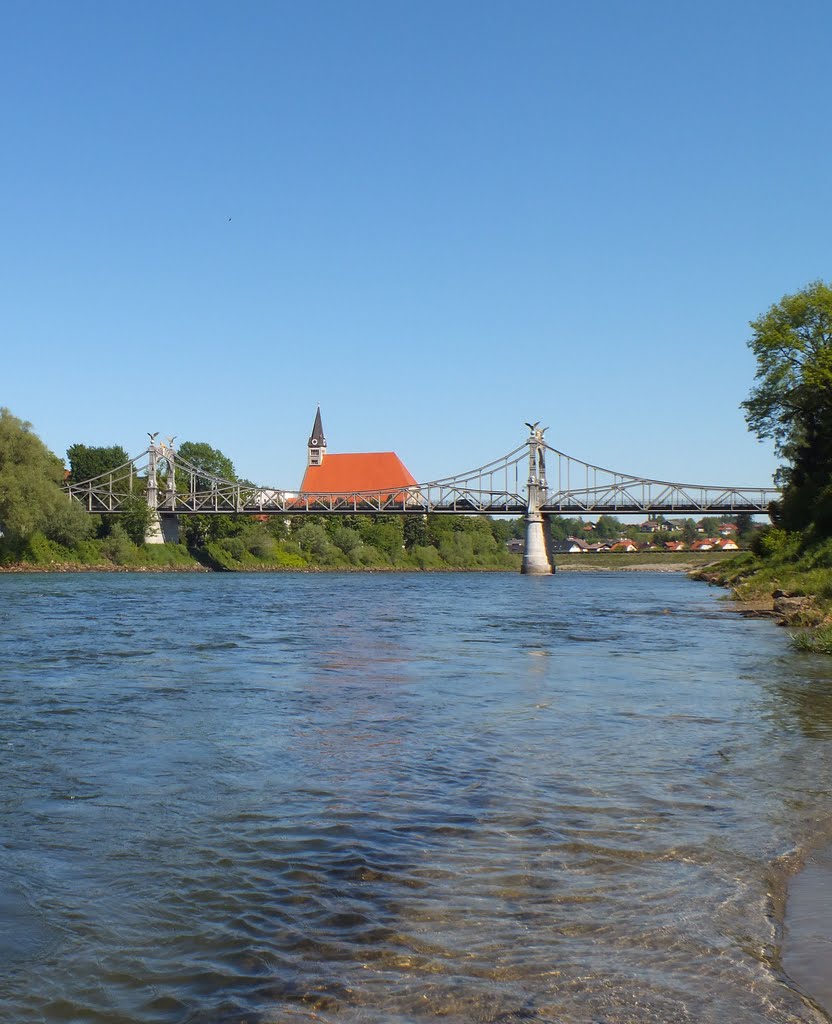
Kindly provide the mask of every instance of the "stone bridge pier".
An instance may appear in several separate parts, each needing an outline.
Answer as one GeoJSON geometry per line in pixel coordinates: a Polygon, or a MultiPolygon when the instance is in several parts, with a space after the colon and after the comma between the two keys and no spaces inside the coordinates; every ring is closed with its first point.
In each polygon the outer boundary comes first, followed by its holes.
{"type": "Polygon", "coordinates": [[[555,571],[552,553],[551,537],[548,519],[540,510],[545,499],[546,492],[545,449],[543,434],[547,428],[539,429],[539,422],[534,424],[527,424],[530,428],[530,435],[528,440],[529,452],[529,476],[527,488],[527,510],[525,518],[525,542],[521,573],[533,575],[550,575],[555,571]]]}

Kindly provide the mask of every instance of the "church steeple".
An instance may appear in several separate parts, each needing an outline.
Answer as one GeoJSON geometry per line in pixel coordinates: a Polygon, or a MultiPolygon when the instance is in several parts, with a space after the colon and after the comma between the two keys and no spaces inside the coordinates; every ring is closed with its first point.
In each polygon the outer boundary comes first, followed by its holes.
{"type": "Polygon", "coordinates": [[[312,432],[308,441],[308,466],[316,466],[322,463],[326,448],[327,443],[323,431],[321,417],[320,406],[318,406],[312,432]]]}

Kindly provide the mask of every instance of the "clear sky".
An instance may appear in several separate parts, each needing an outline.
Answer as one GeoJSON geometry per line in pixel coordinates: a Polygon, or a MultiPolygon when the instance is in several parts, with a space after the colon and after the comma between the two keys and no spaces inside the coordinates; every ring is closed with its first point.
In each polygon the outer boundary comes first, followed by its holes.
{"type": "Polygon", "coordinates": [[[298,486],[317,401],[332,451],[396,450],[420,481],[495,459],[524,439],[524,419],[542,419],[556,448],[613,469],[690,482],[766,484],[776,464],[770,448],[748,435],[739,405],[754,381],[748,322],[786,294],[830,273],[832,153],[830,129],[832,6],[825,0],[735,2],[356,0],[239,3],[3,0],[0,4],[0,209],[0,399],[61,456],[72,442],[143,448],[150,430],[221,447],[243,475],[263,485],[298,486]]]}

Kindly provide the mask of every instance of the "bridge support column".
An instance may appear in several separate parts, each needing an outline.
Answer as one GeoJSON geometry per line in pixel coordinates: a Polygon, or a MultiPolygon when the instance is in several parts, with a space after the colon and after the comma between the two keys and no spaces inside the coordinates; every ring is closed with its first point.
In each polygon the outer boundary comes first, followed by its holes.
{"type": "Polygon", "coordinates": [[[149,458],[146,489],[146,499],[150,514],[148,525],[145,534],[145,544],[164,544],[165,540],[158,508],[157,460],[159,453],[159,448],[156,444],[156,434],[149,434],[151,441],[148,451],[149,458]]]}
{"type": "Polygon", "coordinates": [[[539,422],[529,425],[530,431],[528,442],[529,448],[529,476],[527,488],[527,509],[525,519],[525,542],[521,573],[535,575],[548,575],[554,572],[548,521],[540,510],[546,499],[545,447],[543,435],[546,428],[539,429],[539,422]]]}
{"type": "Polygon", "coordinates": [[[165,544],[165,539],[162,524],[159,514],[154,510],[145,533],[145,544],[165,544]]]}
{"type": "Polygon", "coordinates": [[[160,513],[161,529],[164,543],[174,544],[178,544],[180,540],[179,516],[172,513],[160,513]]]}
{"type": "Polygon", "coordinates": [[[554,570],[548,548],[546,534],[548,525],[541,513],[528,513],[525,518],[525,544],[521,570],[521,574],[544,575],[552,574],[554,570]]]}

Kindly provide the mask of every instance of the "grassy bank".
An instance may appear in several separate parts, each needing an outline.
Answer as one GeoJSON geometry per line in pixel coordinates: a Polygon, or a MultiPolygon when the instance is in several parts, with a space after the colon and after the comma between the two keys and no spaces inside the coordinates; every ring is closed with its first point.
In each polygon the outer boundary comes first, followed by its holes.
{"type": "Polygon", "coordinates": [[[463,548],[418,546],[406,551],[400,543],[390,545],[388,549],[359,543],[345,551],[333,544],[311,544],[306,548],[293,539],[278,540],[258,528],[242,535],[223,538],[190,548],[182,544],[146,545],[133,543],[122,530],[115,530],[107,537],[81,541],[71,546],[64,546],[36,532],[21,545],[0,541],[0,572],[155,571],[215,571],[238,572],[323,571],[519,571],[522,556],[498,548],[481,550],[463,548]]]}
{"type": "MultiPolygon", "coordinates": [[[[210,543],[199,549],[189,551],[185,545],[136,545],[120,533],[108,538],[84,541],[69,549],[36,534],[23,547],[0,549],[0,571],[226,571],[239,572],[290,571],[520,571],[522,555],[502,552],[496,557],[446,558],[436,549],[417,548],[410,552],[403,550],[393,558],[376,551],[371,559],[352,557],[336,549],[328,549],[324,558],[291,542],[273,542],[261,549],[254,549],[234,539],[210,543]]],[[[558,571],[665,571],[682,572],[726,559],[725,553],[646,552],[639,553],[559,554],[555,560],[558,571]]]]}
{"type": "Polygon", "coordinates": [[[731,556],[719,564],[694,573],[694,577],[728,587],[736,600],[752,608],[771,611],[781,623],[796,630],[792,637],[794,648],[808,652],[832,653],[832,540],[816,540],[804,534],[771,530],[762,539],[756,550],[731,556]]]}
{"type": "Polygon", "coordinates": [[[641,571],[645,570],[682,572],[718,562],[730,557],[728,552],[658,552],[622,552],[559,554],[555,556],[555,562],[558,569],[574,571],[580,570],[591,571],[641,571]]]}

